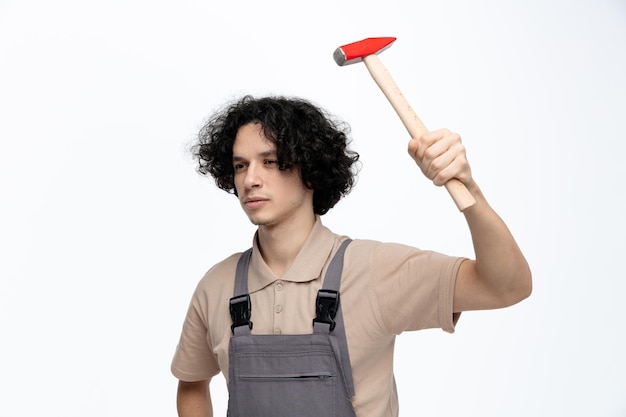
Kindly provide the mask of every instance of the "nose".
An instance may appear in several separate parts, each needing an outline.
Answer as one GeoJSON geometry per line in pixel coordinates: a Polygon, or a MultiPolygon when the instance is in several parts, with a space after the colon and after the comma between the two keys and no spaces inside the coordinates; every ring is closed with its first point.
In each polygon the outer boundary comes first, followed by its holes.
{"type": "Polygon", "coordinates": [[[246,189],[259,188],[262,184],[260,173],[258,168],[255,163],[250,163],[246,169],[245,174],[244,180],[243,184],[246,189]]]}

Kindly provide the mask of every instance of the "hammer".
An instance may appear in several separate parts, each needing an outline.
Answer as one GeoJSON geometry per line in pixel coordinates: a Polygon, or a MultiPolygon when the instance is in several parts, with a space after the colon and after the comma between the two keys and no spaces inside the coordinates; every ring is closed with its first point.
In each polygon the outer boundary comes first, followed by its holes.
{"type": "MultiPolygon", "coordinates": [[[[335,51],[333,55],[335,61],[339,66],[343,66],[362,61],[369,71],[372,77],[385,95],[400,118],[408,132],[413,139],[418,139],[428,131],[403,95],[391,76],[378,57],[377,54],[390,47],[396,39],[395,37],[383,37],[379,38],[369,38],[339,47],[335,51]]],[[[475,204],[475,200],[462,182],[456,179],[452,179],[444,184],[459,210],[463,211],[475,204]]]]}

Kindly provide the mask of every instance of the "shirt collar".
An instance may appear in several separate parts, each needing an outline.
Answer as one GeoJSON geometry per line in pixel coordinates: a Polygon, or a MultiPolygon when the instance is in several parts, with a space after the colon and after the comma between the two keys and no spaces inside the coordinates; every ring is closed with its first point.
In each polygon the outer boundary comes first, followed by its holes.
{"type": "MultiPolygon", "coordinates": [[[[286,272],[280,279],[285,281],[300,282],[307,282],[319,278],[321,275],[322,270],[330,255],[334,245],[335,237],[333,233],[323,225],[319,216],[316,216],[316,220],[311,232],[290,268],[286,272]]],[[[279,278],[274,275],[265,262],[260,254],[257,242],[257,236],[256,232],[253,241],[253,250],[249,270],[248,286],[250,293],[257,291],[278,280],[279,278]]]]}

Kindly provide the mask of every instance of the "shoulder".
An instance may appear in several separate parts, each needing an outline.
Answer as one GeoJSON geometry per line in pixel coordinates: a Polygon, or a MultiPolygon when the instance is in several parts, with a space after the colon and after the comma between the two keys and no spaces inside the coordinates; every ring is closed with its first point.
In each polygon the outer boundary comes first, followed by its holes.
{"type": "Polygon", "coordinates": [[[424,251],[418,248],[410,246],[405,244],[364,239],[354,239],[348,247],[346,254],[347,258],[363,261],[367,260],[373,262],[394,259],[401,259],[414,256],[421,254],[423,255],[429,253],[429,251],[424,251]]]}
{"type": "Polygon", "coordinates": [[[442,276],[454,275],[460,258],[443,254],[432,250],[425,250],[405,244],[356,239],[347,248],[344,262],[346,271],[359,271],[360,275],[367,274],[373,281],[382,281],[401,278],[408,279],[436,279],[442,276]]]}
{"type": "Polygon", "coordinates": [[[233,296],[235,271],[242,252],[238,252],[231,255],[211,267],[203,276],[198,283],[194,294],[194,298],[211,303],[211,300],[217,300],[225,298],[228,300],[233,296]]]}
{"type": "Polygon", "coordinates": [[[378,280],[384,279],[384,277],[395,276],[399,270],[409,266],[409,264],[425,252],[413,247],[403,244],[384,242],[374,240],[362,239],[354,239],[347,248],[344,259],[344,273],[349,280],[354,276],[358,277],[359,281],[371,283],[378,280]]]}

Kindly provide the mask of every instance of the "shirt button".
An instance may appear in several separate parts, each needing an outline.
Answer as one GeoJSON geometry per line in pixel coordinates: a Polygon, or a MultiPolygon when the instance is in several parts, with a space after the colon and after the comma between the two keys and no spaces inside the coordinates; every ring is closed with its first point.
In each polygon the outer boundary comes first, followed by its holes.
{"type": "Polygon", "coordinates": [[[280,282],[279,281],[276,285],[276,290],[278,291],[282,291],[284,289],[284,285],[280,282]]]}
{"type": "Polygon", "coordinates": [[[274,330],[274,334],[278,334],[277,335],[282,333],[281,330],[282,329],[277,329],[279,328],[275,329],[274,330]]]}
{"type": "Polygon", "coordinates": [[[276,313],[280,313],[282,310],[282,306],[280,305],[276,305],[275,307],[275,311],[276,313]]]}

